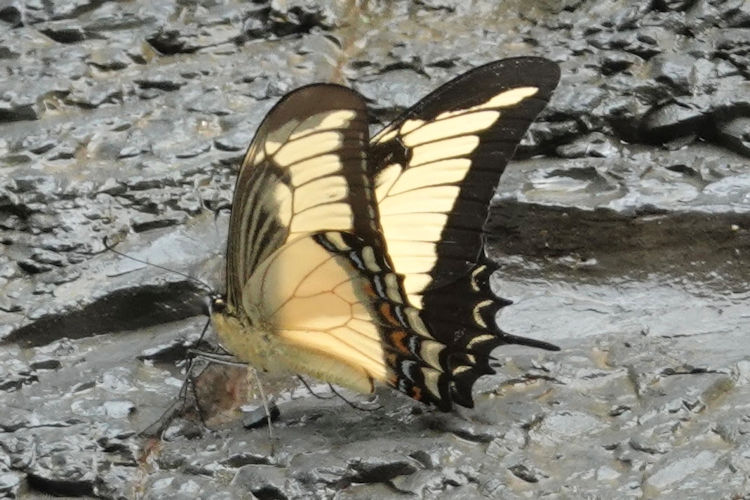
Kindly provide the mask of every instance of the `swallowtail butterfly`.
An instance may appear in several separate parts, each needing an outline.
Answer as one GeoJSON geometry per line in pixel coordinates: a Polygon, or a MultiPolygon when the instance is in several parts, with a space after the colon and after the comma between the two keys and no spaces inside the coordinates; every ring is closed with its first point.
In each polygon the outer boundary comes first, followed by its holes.
{"type": "Polygon", "coordinates": [[[521,344],[555,350],[552,344],[507,334],[498,327],[495,316],[509,301],[494,296],[488,284],[495,267],[485,256],[483,227],[491,198],[506,165],[531,122],[544,107],[559,79],[559,66],[543,58],[523,57],[497,61],[471,70],[434,91],[371,139],[368,132],[369,118],[364,98],[351,89],[329,83],[301,87],[282,98],[265,117],[246,153],[236,181],[228,240],[225,296],[213,301],[211,318],[221,343],[237,358],[263,370],[305,374],[367,394],[378,384],[385,384],[421,402],[449,411],[454,404],[473,407],[472,386],[479,376],[494,373],[490,366],[491,350],[502,344],[521,344]]]}

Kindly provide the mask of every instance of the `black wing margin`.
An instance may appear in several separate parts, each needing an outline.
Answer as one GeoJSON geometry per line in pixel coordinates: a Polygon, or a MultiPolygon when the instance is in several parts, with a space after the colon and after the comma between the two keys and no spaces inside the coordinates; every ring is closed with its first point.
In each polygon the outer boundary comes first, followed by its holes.
{"type": "Polygon", "coordinates": [[[543,58],[523,57],[493,62],[465,73],[434,91],[370,140],[370,166],[374,178],[381,226],[394,271],[403,275],[404,290],[410,303],[421,310],[421,316],[434,338],[447,347],[439,354],[443,371],[438,384],[441,393],[428,399],[443,410],[450,409],[452,402],[469,407],[473,406],[471,387],[479,376],[494,373],[489,364],[491,350],[499,345],[514,343],[555,350],[555,345],[507,334],[500,329],[495,320],[496,313],[510,302],[495,296],[490,289],[489,280],[496,266],[485,258],[483,227],[488,215],[488,206],[505,167],[534,118],[544,108],[559,80],[560,72],[556,64],[543,58]]]}

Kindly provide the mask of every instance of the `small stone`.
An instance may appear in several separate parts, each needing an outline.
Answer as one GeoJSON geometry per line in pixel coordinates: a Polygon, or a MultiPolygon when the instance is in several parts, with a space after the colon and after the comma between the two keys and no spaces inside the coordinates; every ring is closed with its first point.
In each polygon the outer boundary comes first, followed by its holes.
{"type": "Polygon", "coordinates": [[[101,185],[97,191],[99,193],[105,193],[114,196],[122,194],[126,192],[127,190],[126,186],[122,183],[113,178],[107,178],[101,185]]]}
{"type": "Polygon", "coordinates": [[[30,362],[30,367],[35,370],[54,370],[60,368],[62,365],[59,359],[52,358],[38,358],[30,362]]]}
{"type": "Polygon", "coordinates": [[[605,51],[600,57],[600,62],[603,74],[610,75],[628,70],[631,66],[643,64],[644,60],[640,56],[623,51],[605,51]]]}
{"type": "Polygon", "coordinates": [[[521,464],[510,466],[509,470],[517,477],[529,483],[535,483],[539,482],[539,474],[525,465],[521,464]]]}
{"type": "MultiPolygon", "coordinates": [[[[267,426],[269,418],[263,405],[258,405],[251,408],[246,405],[242,407],[242,425],[247,429],[252,429],[267,426]]],[[[274,402],[269,405],[270,419],[272,422],[277,420],[280,416],[280,410],[274,402]]]]}
{"type": "Polygon", "coordinates": [[[657,109],[650,113],[645,119],[643,127],[643,136],[649,138],[649,140],[664,141],[672,140],[678,137],[693,135],[700,131],[701,125],[704,119],[704,113],[699,109],[689,104],[671,103],[657,109]]]}
{"type": "Polygon", "coordinates": [[[143,89],[157,89],[167,91],[173,91],[178,90],[187,83],[173,75],[166,73],[158,74],[151,75],[147,78],[138,79],[134,81],[143,89]]]}
{"type": "Polygon", "coordinates": [[[115,47],[102,47],[92,51],[87,60],[88,63],[102,70],[110,71],[123,69],[133,62],[124,49],[115,47]]]}
{"type": "Polygon", "coordinates": [[[185,212],[171,211],[167,211],[160,215],[142,214],[134,215],[130,221],[134,232],[141,232],[159,228],[167,227],[175,225],[184,224],[188,218],[188,216],[185,212]]]}
{"type": "Polygon", "coordinates": [[[692,56],[681,54],[662,54],[655,57],[651,60],[651,76],[658,82],[668,84],[681,94],[689,94],[691,86],[691,77],[696,61],[692,56]]]}
{"type": "Polygon", "coordinates": [[[614,157],[618,155],[620,150],[620,146],[613,139],[598,132],[594,132],[571,143],[559,147],[555,150],[561,157],[566,158],[598,157],[603,158],[614,157]]]}
{"type": "Polygon", "coordinates": [[[283,469],[273,465],[246,465],[239,469],[232,480],[232,485],[251,492],[257,497],[264,498],[286,498],[287,484],[286,472],[283,469]]]}
{"type": "Polygon", "coordinates": [[[13,0],[7,1],[0,7],[0,20],[8,24],[8,28],[14,28],[23,25],[23,18],[24,6],[22,2],[18,0],[13,0]]]}
{"type": "Polygon", "coordinates": [[[54,41],[65,44],[69,44],[81,42],[87,38],[85,30],[79,25],[74,22],[67,20],[60,21],[55,21],[47,23],[39,30],[54,41]]]}
{"type": "Polygon", "coordinates": [[[134,403],[130,401],[105,401],[102,405],[107,416],[114,418],[120,418],[118,419],[126,418],[136,410],[136,407],[134,403]]]}

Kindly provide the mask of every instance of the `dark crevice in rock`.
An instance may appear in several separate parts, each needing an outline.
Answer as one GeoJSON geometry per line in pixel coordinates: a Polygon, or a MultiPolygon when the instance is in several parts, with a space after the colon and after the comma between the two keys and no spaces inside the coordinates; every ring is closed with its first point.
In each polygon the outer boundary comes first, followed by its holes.
{"type": "Polygon", "coordinates": [[[385,463],[356,462],[349,467],[356,473],[349,478],[352,482],[359,483],[378,483],[385,482],[397,476],[409,475],[414,473],[418,470],[415,465],[406,461],[385,463]]]}
{"type": "Polygon", "coordinates": [[[238,468],[247,465],[271,465],[272,463],[269,457],[265,455],[254,454],[250,453],[242,453],[240,454],[232,455],[221,462],[222,464],[232,468],[238,468]]]}
{"type": "Polygon", "coordinates": [[[11,3],[10,5],[0,6],[0,20],[5,22],[9,24],[9,27],[14,28],[23,25],[23,19],[22,8],[20,8],[20,5],[14,5],[11,3]]]}
{"type": "Polygon", "coordinates": [[[83,29],[79,27],[63,27],[59,28],[46,28],[39,31],[56,42],[64,44],[72,44],[81,42],[89,38],[89,34],[83,29]]]}
{"type": "Polygon", "coordinates": [[[62,337],[79,338],[120,330],[130,330],[187,318],[202,314],[205,307],[205,291],[189,280],[161,285],[148,285],[116,290],[79,309],[62,313],[55,313],[44,316],[11,332],[2,342],[19,342],[26,346],[38,346],[47,344],[62,337]]]}
{"type": "Polygon", "coordinates": [[[513,466],[509,467],[509,470],[517,477],[528,483],[538,483],[539,479],[534,471],[531,470],[526,466],[522,464],[518,464],[513,466]]]}
{"type": "Polygon", "coordinates": [[[30,487],[39,493],[45,495],[74,497],[93,496],[94,492],[94,486],[92,482],[87,480],[76,480],[72,478],[65,479],[59,478],[50,478],[31,472],[27,474],[27,480],[30,487]]]}
{"type": "Polygon", "coordinates": [[[615,255],[630,252],[648,253],[657,259],[676,260],[700,255],[711,256],[725,255],[731,258],[737,249],[750,248],[750,235],[745,236],[736,229],[750,227],[750,219],[747,215],[727,213],[677,212],[669,213],[656,207],[643,205],[632,216],[604,208],[586,210],[570,207],[509,203],[503,202],[493,207],[487,224],[489,252],[494,248],[502,248],[503,253],[533,256],[554,257],[576,253],[583,259],[602,254],[615,255]]]}
{"type": "Polygon", "coordinates": [[[31,104],[26,104],[10,107],[0,108],[0,122],[9,122],[29,120],[37,120],[39,117],[35,105],[31,104]]]}
{"type": "Polygon", "coordinates": [[[146,40],[150,45],[160,53],[164,55],[173,55],[181,53],[188,54],[196,52],[199,47],[189,46],[184,38],[184,34],[177,30],[168,29],[160,31],[146,40]]]}

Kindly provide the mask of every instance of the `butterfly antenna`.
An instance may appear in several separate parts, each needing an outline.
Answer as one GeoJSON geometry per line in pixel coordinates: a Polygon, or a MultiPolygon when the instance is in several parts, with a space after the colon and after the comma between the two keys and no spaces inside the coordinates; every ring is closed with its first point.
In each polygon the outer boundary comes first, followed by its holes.
{"type": "MultiPolygon", "coordinates": [[[[349,400],[342,395],[335,389],[333,385],[329,383],[329,387],[332,392],[341,399],[348,405],[352,408],[357,410],[370,412],[372,411],[376,411],[383,408],[383,406],[379,404],[373,407],[366,407],[353,402],[349,400]]],[[[371,402],[374,402],[377,400],[377,395],[376,399],[371,402]]]]}
{"type": "Polygon", "coordinates": [[[129,259],[133,261],[157,268],[161,269],[186,278],[200,285],[207,290],[210,294],[214,294],[214,289],[205,282],[199,279],[182,272],[157,264],[152,263],[142,259],[137,258],[116,250],[112,244],[111,246],[107,240],[107,236],[104,236],[102,241],[105,249],[118,255],[129,259]]]}
{"type": "Polygon", "coordinates": [[[308,383],[302,376],[298,375],[297,376],[297,377],[302,383],[306,388],[309,393],[314,397],[318,399],[325,400],[331,399],[336,396],[331,396],[327,397],[320,395],[313,391],[311,387],[308,383]]]}

